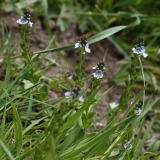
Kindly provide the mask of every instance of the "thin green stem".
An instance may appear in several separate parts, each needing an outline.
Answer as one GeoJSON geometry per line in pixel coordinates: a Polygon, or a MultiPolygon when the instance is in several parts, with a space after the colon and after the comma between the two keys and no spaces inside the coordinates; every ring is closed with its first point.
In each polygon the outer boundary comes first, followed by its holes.
{"type": "MultiPolygon", "coordinates": [[[[144,86],[145,88],[145,78],[143,68],[142,62],[140,58],[140,56],[138,56],[138,57],[141,67],[142,74],[144,86]]],[[[143,109],[145,97],[145,91],[144,89],[143,100],[143,104],[142,109],[143,109]]]]}

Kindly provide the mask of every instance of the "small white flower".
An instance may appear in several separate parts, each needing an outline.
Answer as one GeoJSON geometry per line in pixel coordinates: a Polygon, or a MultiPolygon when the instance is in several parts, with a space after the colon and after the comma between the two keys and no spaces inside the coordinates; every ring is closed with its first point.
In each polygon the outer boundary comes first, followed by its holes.
{"type": "Polygon", "coordinates": [[[80,96],[79,99],[79,101],[83,103],[84,101],[84,100],[83,96],[80,96]]]}
{"type": "Polygon", "coordinates": [[[130,141],[126,141],[126,143],[124,145],[125,150],[126,148],[131,149],[132,147],[131,142],[130,141]]]}
{"type": "Polygon", "coordinates": [[[71,80],[72,79],[72,75],[68,76],[67,78],[71,80]]]}
{"type": "Polygon", "coordinates": [[[149,55],[147,53],[143,53],[143,57],[145,58],[149,55]]]}
{"type": "Polygon", "coordinates": [[[19,24],[27,24],[29,21],[22,16],[21,15],[20,20],[19,18],[16,22],[19,24]]]}
{"type": "Polygon", "coordinates": [[[85,51],[89,53],[91,52],[89,48],[89,45],[87,43],[85,46],[85,51]]]}
{"type": "Polygon", "coordinates": [[[145,58],[149,55],[146,53],[145,52],[144,46],[135,46],[135,48],[132,48],[133,53],[138,54],[144,55],[142,56],[145,58]]]}
{"type": "MultiPolygon", "coordinates": [[[[33,23],[26,19],[22,16],[21,15],[20,20],[19,18],[16,22],[19,24],[29,24],[30,27],[32,27],[33,23]]],[[[28,19],[30,19],[29,17],[28,19]]]]}
{"type": "Polygon", "coordinates": [[[115,102],[113,102],[109,103],[109,104],[111,108],[112,109],[116,108],[119,104],[115,102]]]}
{"type": "Polygon", "coordinates": [[[71,92],[67,91],[66,93],[65,91],[65,97],[68,98],[71,96],[71,92]]]}
{"type": "Polygon", "coordinates": [[[92,77],[99,79],[103,77],[103,72],[100,70],[96,70],[96,72],[91,74],[94,76],[92,77]]]}
{"type": "Polygon", "coordinates": [[[136,107],[134,111],[134,112],[136,115],[140,115],[142,111],[140,108],[136,107]]]}
{"type": "Polygon", "coordinates": [[[31,22],[29,22],[29,26],[32,27],[33,23],[31,22]]]}
{"type": "Polygon", "coordinates": [[[81,45],[79,40],[75,45],[75,48],[79,48],[81,45]]]}

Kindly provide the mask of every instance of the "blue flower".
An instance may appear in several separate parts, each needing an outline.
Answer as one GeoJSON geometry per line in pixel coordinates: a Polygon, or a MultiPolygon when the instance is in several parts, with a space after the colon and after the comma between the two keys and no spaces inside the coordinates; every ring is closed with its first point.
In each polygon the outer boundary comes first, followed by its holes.
{"type": "Polygon", "coordinates": [[[103,72],[102,71],[98,69],[98,71],[97,69],[95,73],[92,73],[93,77],[99,79],[103,77],[103,72]]]}
{"type": "Polygon", "coordinates": [[[77,97],[77,93],[73,91],[72,90],[71,94],[74,98],[77,97]]]}
{"type": "Polygon", "coordinates": [[[131,149],[132,147],[131,142],[126,140],[126,144],[125,142],[124,146],[125,150],[126,148],[131,149]]]}
{"type": "Polygon", "coordinates": [[[75,86],[70,93],[69,91],[65,92],[65,97],[68,98],[71,96],[75,98],[80,94],[80,88],[76,86],[75,86]]]}
{"type": "Polygon", "coordinates": [[[20,20],[19,18],[16,22],[19,24],[27,24],[29,21],[22,16],[21,15],[20,20]]]}
{"type": "MultiPolygon", "coordinates": [[[[87,43],[83,43],[82,41],[78,41],[75,45],[75,49],[76,48],[84,47],[86,52],[90,53],[91,52],[89,48],[89,44],[87,43]]],[[[85,53],[84,52],[84,54],[85,54],[85,53]]]]}
{"type": "Polygon", "coordinates": [[[142,111],[139,107],[136,107],[134,111],[134,112],[136,115],[140,115],[142,111]]]}
{"type": "Polygon", "coordinates": [[[21,16],[20,19],[19,18],[16,22],[19,24],[29,24],[30,27],[32,27],[33,23],[31,22],[27,19],[24,18],[26,17],[21,16]]]}
{"type": "Polygon", "coordinates": [[[133,53],[138,54],[140,54],[145,58],[149,55],[146,53],[145,52],[144,46],[136,45],[135,48],[132,48],[133,53]]]}
{"type": "Polygon", "coordinates": [[[71,93],[73,97],[77,97],[80,93],[80,88],[76,86],[75,86],[72,91],[72,93],[71,93]]]}

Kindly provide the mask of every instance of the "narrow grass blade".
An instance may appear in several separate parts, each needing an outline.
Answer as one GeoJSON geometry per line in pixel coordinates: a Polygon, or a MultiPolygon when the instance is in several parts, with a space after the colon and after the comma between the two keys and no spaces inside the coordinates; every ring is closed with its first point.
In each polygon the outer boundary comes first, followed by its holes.
{"type": "Polygon", "coordinates": [[[2,142],[0,138],[0,145],[3,149],[7,155],[10,160],[14,160],[14,158],[11,153],[7,148],[3,142],[2,142]]]}
{"type": "Polygon", "coordinates": [[[35,121],[26,128],[23,130],[22,135],[23,135],[31,129],[41,121],[45,119],[47,117],[44,117],[35,121]]]}
{"type": "Polygon", "coordinates": [[[89,38],[88,39],[88,43],[91,44],[101,40],[110,36],[126,28],[128,26],[115,26],[117,27],[113,27],[103,31],[89,38]]]}
{"type": "Polygon", "coordinates": [[[139,155],[142,151],[142,149],[144,146],[146,140],[150,131],[151,130],[155,119],[152,119],[152,120],[147,129],[141,141],[140,142],[138,147],[137,148],[136,152],[135,153],[134,160],[138,160],[137,159],[139,155]]]}

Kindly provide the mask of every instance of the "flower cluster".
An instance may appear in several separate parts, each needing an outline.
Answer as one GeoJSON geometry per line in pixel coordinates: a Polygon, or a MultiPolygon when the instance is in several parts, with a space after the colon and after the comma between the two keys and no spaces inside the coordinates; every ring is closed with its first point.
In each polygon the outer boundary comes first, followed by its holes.
{"type": "MultiPolygon", "coordinates": [[[[72,97],[75,98],[79,96],[80,92],[80,88],[76,86],[75,86],[71,92],[69,91],[65,92],[65,97],[68,98],[72,97]]],[[[77,99],[79,99],[79,101],[83,103],[84,101],[84,100],[83,96],[81,96],[77,99]]]]}
{"type": "Polygon", "coordinates": [[[87,52],[90,53],[91,51],[89,48],[89,44],[87,42],[85,37],[82,38],[82,39],[75,44],[75,48],[84,48],[85,52],[83,52],[84,55],[86,51],[87,52]]]}
{"type": "Polygon", "coordinates": [[[21,18],[16,21],[16,22],[21,25],[24,24],[28,24],[31,28],[33,24],[30,20],[30,16],[29,12],[25,11],[23,16],[19,17],[21,18]]]}
{"type": "Polygon", "coordinates": [[[103,73],[105,69],[105,65],[102,61],[101,63],[99,63],[91,68],[95,70],[96,70],[93,74],[92,72],[92,76],[97,79],[99,79],[103,78],[103,73]]]}

